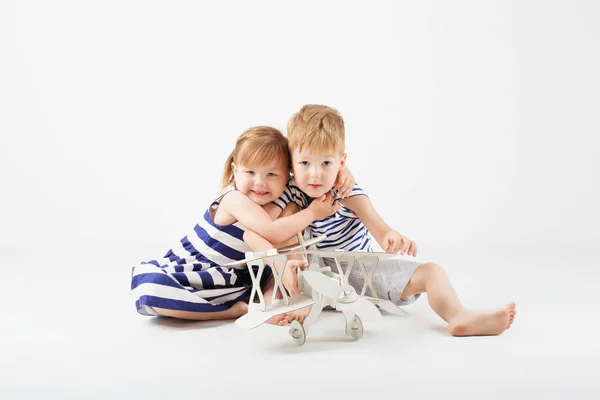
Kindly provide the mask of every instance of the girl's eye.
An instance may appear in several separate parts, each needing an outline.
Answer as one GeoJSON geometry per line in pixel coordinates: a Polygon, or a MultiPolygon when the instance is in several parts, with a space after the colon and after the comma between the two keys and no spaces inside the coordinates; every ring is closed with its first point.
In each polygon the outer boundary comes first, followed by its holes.
{"type": "Polygon", "coordinates": [[[273,173],[268,173],[267,176],[272,177],[274,177],[278,175],[274,173],[273,173]]]}
{"type": "Polygon", "coordinates": [[[246,173],[250,175],[254,175],[254,171],[246,171],[246,173]]]}
{"type": "Polygon", "coordinates": [[[299,163],[301,164],[300,165],[304,166],[308,166],[309,163],[307,161],[303,161],[299,163]]]}

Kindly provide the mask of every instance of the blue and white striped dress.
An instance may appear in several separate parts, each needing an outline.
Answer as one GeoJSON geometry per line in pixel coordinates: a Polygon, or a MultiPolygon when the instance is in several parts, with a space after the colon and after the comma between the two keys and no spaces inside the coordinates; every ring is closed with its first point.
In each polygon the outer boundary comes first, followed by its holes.
{"type": "MultiPolygon", "coordinates": [[[[252,286],[250,273],[245,269],[236,269],[222,266],[230,262],[244,259],[246,251],[252,251],[243,240],[244,228],[239,222],[226,226],[215,224],[212,217],[223,196],[233,189],[229,189],[214,201],[201,219],[188,234],[184,237],[160,259],[143,262],[132,269],[131,289],[135,299],[136,308],[141,315],[158,315],[151,307],[181,311],[200,312],[212,312],[225,311],[238,301],[248,301],[252,286]]],[[[261,287],[265,284],[270,275],[270,269],[266,268],[261,279],[261,287]]],[[[287,202],[278,200],[277,205],[284,209],[287,202]]]]}
{"type": "MultiPolygon", "coordinates": [[[[315,245],[318,250],[325,250],[340,249],[350,251],[373,251],[371,238],[366,227],[353,211],[340,204],[340,209],[334,214],[326,218],[314,221],[309,225],[310,237],[317,237],[325,234],[328,238],[320,242],[315,245]]],[[[282,208],[289,202],[293,201],[302,209],[306,208],[312,200],[296,186],[293,179],[288,184],[289,189],[275,202],[282,208]]],[[[348,197],[367,195],[356,183],[348,197]]]]}

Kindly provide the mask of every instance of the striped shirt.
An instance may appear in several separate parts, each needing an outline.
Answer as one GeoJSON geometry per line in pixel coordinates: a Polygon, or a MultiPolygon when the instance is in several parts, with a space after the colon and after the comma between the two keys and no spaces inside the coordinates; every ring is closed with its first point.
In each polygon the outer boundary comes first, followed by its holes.
{"type": "MultiPolygon", "coordinates": [[[[314,237],[325,235],[329,238],[316,244],[316,248],[320,250],[332,250],[339,249],[349,251],[373,251],[371,244],[371,237],[366,227],[353,211],[341,204],[340,209],[334,214],[326,218],[314,221],[309,226],[310,237],[314,237]]],[[[283,194],[275,203],[283,209],[287,203],[293,201],[301,208],[306,208],[312,200],[296,186],[295,181],[292,179],[288,184],[283,194]]],[[[349,197],[364,195],[368,197],[364,191],[357,185],[355,184],[349,197]]]]}

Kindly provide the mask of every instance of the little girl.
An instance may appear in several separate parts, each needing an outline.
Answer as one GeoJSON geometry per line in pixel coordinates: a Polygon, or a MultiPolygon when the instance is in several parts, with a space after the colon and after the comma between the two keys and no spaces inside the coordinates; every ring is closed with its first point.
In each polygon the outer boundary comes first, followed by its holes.
{"type": "MultiPolygon", "coordinates": [[[[140,314],[152,316],[167,316],[186,319],[205,320],[237,318],[247,312],[252,282],[248,270],[223,267],[227,263],[244,259],[245,252],[252,250],[243,240],[244,230],[249,229],[259,234],[274,244],[283,242],[308,226],[312,221],[327,217],[337,211],[338,205],[329,194],[317,198],[306,209],[292,215],[278,218],[282,213],[285,202],[271,203],[284,195],[290,175],[290,158],[287,139],[276,129],[264,126],[249,128],[238,138],[234,149],[226,162],[223,179],[224,191],[209,207],[194,228],[160,259],[143,262],[133,268],[131,286],[137,310],[140,314]]],[[[272,295],[273,278],[268,268],[261,280],[261,287],[265,287],[265,300],[270,299],[272,295]]],[[[353,186],[353,178],[349,172],[338,180],[343,192],[353,186]]],[[[298,260],[289,262],[285,272],[291,273],[304,262],[298,260]]]]}

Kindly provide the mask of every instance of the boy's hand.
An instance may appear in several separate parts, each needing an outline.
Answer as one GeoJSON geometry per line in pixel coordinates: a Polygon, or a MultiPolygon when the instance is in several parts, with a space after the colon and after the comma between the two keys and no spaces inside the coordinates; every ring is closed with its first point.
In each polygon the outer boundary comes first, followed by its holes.
{"type": "Polygon", "coordinates": [[[350,195],[355,184],[355,179],[354,177],[348,168],[344,168],[339,171],[333,189],[337,194],[338,197],[342,199],[350,195]]]}
{"type": "Polygon", "coordinates": [[[392,230],[386,233],[383,239],[382,247],[386,252],[399,253],[402,255],[406,254],[410,256],[416,256],[417,252],[417,247],[415,242],[411,240],[397,232],[392,230]]]}
{"type": "Polygon", "coordinates": [[[314,212],[315,216],[315,220],[322,219],[331,215],[338,211],[340,206],[338,202],[331,196],[332,195],[328,193],[314,199],[308,207],[310,209],[314,212]]]}
{"type": "Polygon", "coordinates": [[[282,282],[289,295],[292,296],[300,293],[298,286],[298,268],[304,268],[308,267],[308,263],[302,260],[288,260],[284,273],[282,277],[282,282]]]}

